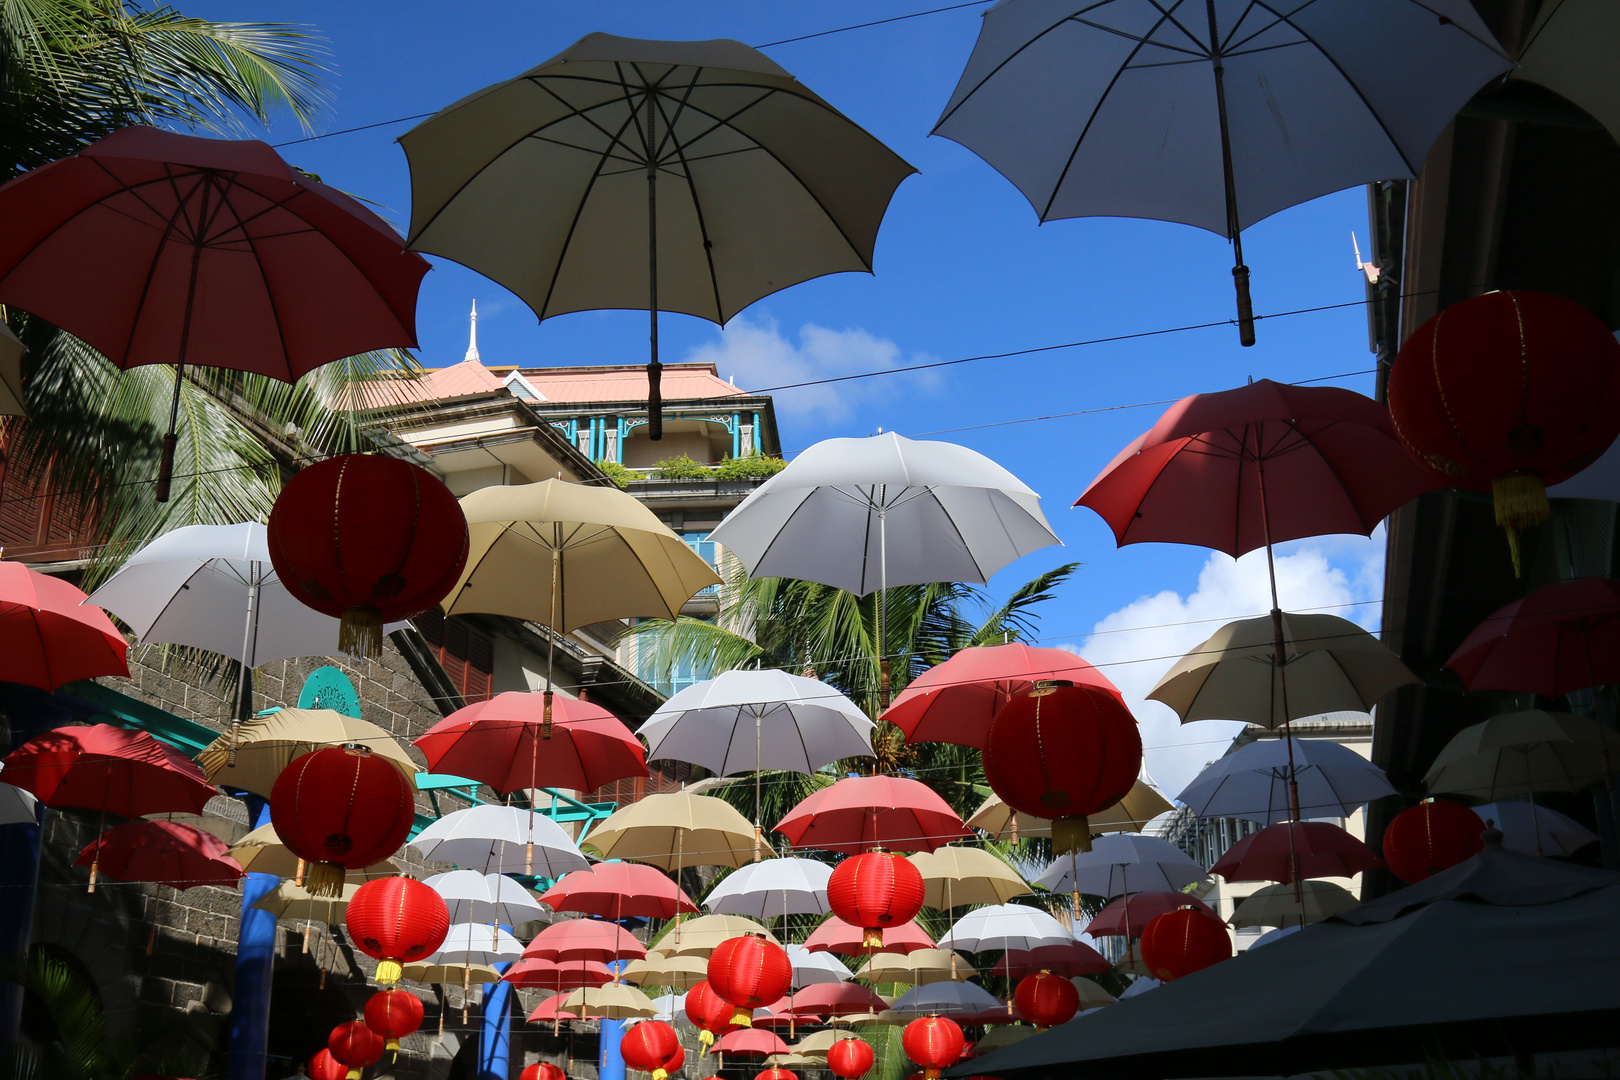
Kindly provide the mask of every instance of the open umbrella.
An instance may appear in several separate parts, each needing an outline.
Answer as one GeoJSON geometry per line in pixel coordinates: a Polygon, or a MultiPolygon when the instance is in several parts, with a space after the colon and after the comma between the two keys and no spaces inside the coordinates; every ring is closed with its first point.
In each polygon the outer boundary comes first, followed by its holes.
{"type": "Polygon", "coordinates": [[[500,981],[502,974],[486,964],[442,963],[433,957],[426,961],[404,965],[402,969],[402,980],[425,984],[457,985],[475,983],[492,983],[500,981]]]}
{"type": "Polygon", "coordinates": [[[1308,880],[1297,882],[1298,890],[1290,883],[1265,886],[1239,901],[1228,923],[1236,928],[1298,926],[1316,922],[1349,910],[1360,902],[1353,894],[1339,885],[1327,881],[1308,880]]]}
{"type": "Polygon", "coordinates": [[[784,946],[792,967],[791,984],[795,990],[812,985],[847,981],[854,977],[853,973],[829,951],[812,951],[802,944],[789,943],[784,946]]]}
{"type": "Polygon", "coordinates": [[[1576,690],[1620,681],[1620,582],[1602,578],[1587,578],[1540,587],[1485,618],[1444,664],[1459,675],[1468,690],[1510,690],[1559,697],[1576,690]]]}
{"type": "Polygon", "coordinates": [[[735,1057],[761,1058],[790,1052],[787,1044],[773,1032],[756,1027],[746,1027],[724,1034],[711,1048],[709,1052],[724,1055],[729,1054],[735,1057]]]}
{"type": "Polygon", "coordinates": [[[593,960],[604,963],[621,959],[636,959],[646,956],[646,947],[626,930],[611,922],[588,919],[559,920],[537,934],[522,951],[523,957],[559,961],[593,960]]]}
{"type": "MultiPolygon", "coordinates": [[[[245,872],[270,874],[278,877],[293,878],[297,875],[300,858],[282,843],[272,824],[267,823],[251,831],[229,847],[228,854],[240,864],[245,872]]],[[[357,884],[374,878],[396,876],[401,868],[390,858],[374,864],[345,873],[345,881],[357,884]]]]}
{"type": "Polygon", "coordinates": [[[472,922],[452,923],[441,948],[430,958],[430,962],[440,964],[467,964],[490,965],[506,963],[520,959],[524,953],[524,945],[502,927],[472,922]]]}
{"type": "Polygon", "coordinates": [[[962,981],[943,981],[916,986],[896,1000],[890,1010],[898,1014],[913,1016],[929,1015],[964,1016],[1005,1010],[1005,1004],[976,984],[962,981]]]}
{"type": "Polygon", "coordinates": [[[23,823],[38,823],[38,801],[33,794],[8,783],[0,783],[0,825],[23,823]]]}
{"type": "Polygon", "coordinates": [[[981,848],[952,845],[938,848],[931,852],[918,852],[908,857],[920,872],[925,886],[923,905],[947,913],[954,907],[966,905],[999,904],[1032,891],[1027,883],[1005,862],[990,852],[981,848]]]}
{"type": "Polygon", "coordinates": [[[288,880],[284,880],[253,905],[257,909],[269,912],[279,919],[315,921],[330,925],[337,925],[343,920],[347,907],[360,887],[359,883],[345,882],[340,896],[318,896],[288,880]]]}
{"type": "Polygon", "coordinates": [[[1614,136],[1620,139],[1620,94],[1603,72],[1611,48],[1620,37],[1620,11],[1600,0],[1563,1],[1541,6],[1519,52],[1520,67],[1511,76],[1549,89],[1589,114],[1614,136]]]}
{"type": "Polygon", "coordinates": [[[880,846],[891,850],[929,851],[972,836],[956,813],[936,792],[919,781],[900,776],[847,777],[812,793],[790,810],[775,827],[795,846],[855,854],[880,846]]]}
{"type": "Polygon", "coordinates": [[[458,870],[425,878],[424,883],[435,890],[446,903],[452,924],[471,923],[516,925],[548,919],[550,914],[527,888],[512,878],[496,873],[484,873],[474,870],[458,870]]]}
{"type": "Polygon", "coordinates": [[[933,132],[960,143],[986,160],[1021,190],[1043,222],[1068,217],[1115,216],[1170,220],[1210,230],[1232,242],[1240,339],[1246,347],[1256,340],[1241,230],[1283,209],[1342,188],[1416,175],[1433,143],[1475,91],[1513,66],[1466,0],[1341,0],[1280,8],[1234,0],[1110,0],[1062,3],[1016,0],[986,12],[977,44],[933,132]]]}
{"type": "Polygon", "coordinates": [[[741,867],[714,886],[704,900],[704,906],[714,913],[740,915],[762,920],[790,914],[827,914],[831,909],[828,902],[827,887],[833,868],[829,864],[811,859],[793,857],[766,860],[741,867]]]}
{"type": "Polygon", "coordinates": [[[128,676],[125,640],[102,610],[85,604],[86,594],[65,580],[36,572],[20,562],[0,562],[0,632],[7,646],[0,654],[0,682],[20,683],[53,692],[67,683],[100,676],[128,676]]]}
{"type": "Polygon", "coordinates": [[[229,856],[226,844],[209,832],[177,822],[137,820],[116,826],[85,847],[79,855],[75,865],[86,866],[99,865],[102,874],[112,880],[161,884],[179,890],[205,885],[235,887],[239,885],[243,869],[229,856]]]}
{"type": "Polygon", "coordinates": [[[125,818],[165,812],[201,813],[206,802],[220,792],[207,782],[198,765],[145,732],[102,724],[58,728],[34,737],[10,752],[3,761],[6,781],[33,794],[49,807],[90,809],[125,818]]]}
{"type": "Polygon", "coordinates": [[[621,974],[622,980],[633,985],[670,988],[682,991],[688,990],[707,979],[707,958],[697,955],[666,956],[650,952],[647,957],[632,961],[626,965],[621,974]]]}
{"type": "Polygon", "coordinates": [[[1576,821],[1550,808],[1533,806],[1529,801],[1493,802],[1472,808],[1475,814],[1502,833],[1502,849],[1530,854],[1540,853],[1555,856],[1570,856],[1586,845],[1598,841],[1598,836],[1576,821]]]}
{"type": "Polygon", "coordinates": [[[1384,865],[1383,861],[1365,844],[1339,826],[1324,822],[1282,822],[1246,836],[1235,842],[1211,868],[1210,872],[1224,877],[1228,882],[1269,881],[1293,884],[1307,878],[1346,877],[1384,865]]]}
{"type": "Polygon", "coordinates": [[[400,236],[358,202],[291,166],[263,141],[208,139],[134,125],[121,129],[68,157],[33,170],[0,188],[0,215],[21,224],[0,241],[0,300],[45,319],[85,341],[122,370],[142,364],[175,364],[175,392],[158,481],[157,502],[167,501],[175,447],[181,380],[186,364],[252,372],[290,383],[323,364],[372,350],[416,346],[415,305],[427,260],[404,250],[400,236]]]}
{"type": "MultiPolygon", "coordinates": [[[[813,930],[803,943],[806,948],[815,951],[828,951],[847,956],[865,956],[873,954],[874,950],[864,944],[865,931],[833,915],[813,930]]],[[[934,949],[936,943],[913,921],[899,926],[882,927],[882,943],[877,947],[876,952],[908,953],[921,949],[934,949]]]]}
{"type": "Polygon", "coordinates": [[[1085,925],[1085,933],[1094,938],[1106,936],[1139,937],[1147,924],[1159,915],[1184,908],[1196,909],[1212,918],[1218,918],[1217,913],[1202,901],[1186,893],[1178,891],[1151,890],[1131,893],[1110,901],[1085,925]]]}
{"type": "Polygon", "coordinates": [[[270,714],[233,725],[231,731],[215,739],[195,756],[208,780],[268,797],[283,769],[295,758],[323,747],[355,745],[391,762],[414,784],[418,766],[388,732],[369,722],[329,709],[279,709],[270,714]]]}
{"type": "Polygon", "coordinates": [[[910,742],[947,742],[982,749],[990,726],[997,712],[1012,696],[1042,680],[1061,680],[1102,689],[1120,697],[1120,691],[1102,673],[1076,654],[1065,649],[1037,648],[1018,641],[1001,645],[967,647],[915,678],[899,693],[881,718],[897,725],[910,742]]]}
{"type": "Polygon", "coordinates": [[[874,984],[893,983],[924,985],[935,982],[968,979],[978,977],[979,973],[968,961],[951,949],[922,948],[907,953],[897,952],[879,952],[871,955],[858,971],[858,977],[874,984]]]}
{"type": "Polygon", "coordinates": [[[641,863],[598,863],[590,869],[571,872],[559,880],[538,899],[556,910],[584,913],[618,921],[626,917],[671,918],[680,913],[695,913],[699,910],[679,885],[657,869],[641,863]]]}
{"type": "Polygon", "coordinates": [[[563,997],[559,1008],[573,1012],[581,1019],[643,1019],[655,1016],[658,1009],[647,996],[635,987],[619,983],[610,983],[597,987],[583,987],[572,991],[563,997]]]}
{"type": "MultiPolygon", "coordinates": [[[[1150,780],[1138,779],[1123,799],[1097,813],[1086,815],[1090,833],[1099,834],[1114,832],[1141,832],[1149,822],[1175,808],[1158,791],[1150,780]]],[[[1010,840],[1015,842],[1021,837],[1051,837],[1051,821],[1013,811],[993,792],[966,822],[967,826],[984,830],[996,841],[1010,840]]]]}
{"type": "Polygon", "coordinates": [[[1598,722],[1565,714],[1560,716],[1535,709],[1500,714],[1461,730],[1440,749],[1423,780],[1430,793],[1455,793],[1491,800],[1550,791],[1577,791],[1601,779],[1605,771],[1601,754],[1558,753],[1559,749],[1574,750],[1571,735],[1564,725],[1597,727],[1598,722]]]}
{"type": "Polygon", "coordinates": [[[1130,834],[1104,836],[1094,841],[1092,851],[1059,857],[1034,883],[1055,892],[1067,891],[1110,898],[1137,891],[1180,891],[1189,885],[1208,881],[1208,876],[1202,867],[1174,845],[1160,838],[1130,834]]]}
{"type": "Polygon", "coordinates": [[[677,792],[651,795],[616,811],[594,828],[585,843],[603,858],[636,861],[677,873],[684,867],[699,866],[739,867],[751,861],[754,839],[753,826],[731,805],[716,797],[677,792]]]}
{"type": "Polygon", "coordinates": [[[1026,951],[1049,945],[1067,944],[1075,940],[1073,934],[1044,910],[1023,905],[1001,904],[975,909],[954,922],[938,943],[940,949],[956,949],[971,953],[993,950],[1013,950],[1026,951]]]}
{"type": "Polygon", "coordinates": [[[26,409],[23,400],[21,361],[27,349],[13,331],[4,322],[0,322],[0,415],[26,415],[26,409]]]}
{"type": "Polygon", "coordinates": [[[557,961],[529,957],[513,962],[499,978],[521,989],[532,989],[557,993],[589,986],[601,986],[615,979],[614,972],[601,962],[586,960],[557,961]]]}
{"type": "Polygon", "coordinates": [[[1029,950],[1009,950],[991,970],[991,974],[1016,979],[1047,971],[1066,977],[1103,973],[1111,968],[1109,962],[1091,946],[1079,941],[1053,945],[1045,945],[1029,950]]]}
{"type": "Polygon", "coordinates": [[[1297,801],[1300,818],[1347,818],[1370,801],[1396,793],[1381,769],[1348,747],[1328,739],[1294,739],[1291,752],[1279,739],[1256,740],[1206,766],[1178,797],[1196,816],[1238,818],[1269,824],[1289,820],[1294,812],[1290,802],[1297,801]],[[1291,799],[1290,779],[1296,786],[1291,799]],[[1290,773],[1290,756],[1294,766],[1290,773]]]}
{"type": "Polygon", "coordinates": [[[760,923],[742,916],[714,914],[683,921],[679,924],[679,934],[672,931],[659,941],[657,946],[659,951],[672,956],[698,956],[707,957],[726,940],[743,935],[759,935],[774,943],[778,943],[776,937],[760,923]]]}
{"type": "Polygon", "coordinates": [[[649,438],[662,438],[659,385],[658,312],[678,311],[724,324],[749,303],[817,275],[871,269],[877,230],[891,195],[913,168],[758,51],[736,41],[651,41],[592,33],[536,68],[452,104],[400,137],[412,172],[411,246],[469,266],[516,292],[540,318],[595,308],[646,308],[650,314],[649,438]]]}
{"type": "Polygon", "coordinates": [[[591,866],[572,839],[549,817],[518,808],[494,805],[479,805],[445,815],[423,830],[407,845],[428,860],[481,870],[486,873],[532,873],[555,878],[591,866]]]}
{"type": "Polygon", "coordinates": [[[811,985],[795,992],[789,1000],[787,1011],[796,1016],[843,1016],[882,1010],[889,1006],[886,1001],[869,988],[853,981],[838,981],[811,985]]]}
{"type": "Polygon", "coordinates": [[[530,1023],[552,1022],[555,1028],[560,1021],[580,1019],[579,1015],[564,1008],[568,995],[560,993],[547,999],[530,1012],[526,1019],[530,1023]]]}

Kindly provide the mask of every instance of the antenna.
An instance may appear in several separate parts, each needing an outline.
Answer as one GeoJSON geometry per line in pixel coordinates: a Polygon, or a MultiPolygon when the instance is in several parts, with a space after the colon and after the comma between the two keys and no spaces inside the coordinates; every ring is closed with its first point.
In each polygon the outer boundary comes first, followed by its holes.
{"type": "Polygon", "coordinates": [[[1352,245],[1357,269],[1365,275],[1368,284],[1377,285],[1380,275],[1380,267],[1375,263],[1363,261],[1355,232],[1352,230],[1352,245]]]}

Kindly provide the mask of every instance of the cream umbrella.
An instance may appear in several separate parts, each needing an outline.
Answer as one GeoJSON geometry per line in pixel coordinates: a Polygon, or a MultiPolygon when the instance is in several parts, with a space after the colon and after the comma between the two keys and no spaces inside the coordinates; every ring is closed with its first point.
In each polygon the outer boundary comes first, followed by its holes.
{"type": "Polygon", "coordinates": [[[1084,1011],[1094,1008],[1116,1004],[1116,998],[1109,993],[1093,980],[1081,975],[1070,980],[1080,994],[1080,1010],[1084,1011]]]}
{"type": "Polygon", "coordinates": [[[794,1054],[817,1059],[823,1066],[834,1042],[847,1038],[847,1034],[829,1030],[823,1030],[808,1035],[796,1043],[790,1045],[790,1049],[794,1054]]]}
{"type": "Polygon", "coordinates": [[[1428,791],[1466,794],[1486,801],[1550,791],[1577,791],[1604,779],[1603,749],[1607,746],[1620,746],[1620,737],[1605,732],[1596,721],[1567,714],[1553,714],[1536,709],[1496,715],[1481,723],[1462,729],[1440,750],[1424,779],[1428,791]]]}
{"type": "Polygon", "coordinates": [[[349,880],[344,881],[340,897],[315,896],[290,880],[284,880],[252,906],[257,909],[269,912],[279,920],[304,921],[301,950],[304,955],[309,952],[316,923],[334,926],[343,920],[347,906],[362,883],[349,880]]]}
{"type": "MultiPolygon", "coordinates": [[[[240,864],[245,872],[270,874],[285,878],[296,878],[300,859],[282,844],[272,824],[266,824],[255,829],[245,835],[229,848],[227,853],[240,864]]],[[[347,872],[344,881],[358,884],[374,878],[396,876],[401,869],[393,859],[386,859],[365,867],[347,872]]]]}
{"type": "Polygon", "coordinates": [[[1328,881],[1308,879],[1298,882],[1298,890],[1291,884],[1270,885],[1259,889],[1238,903],[1234,912],[1227,920],[1233,928],[1298,926],[1313,923],[1348,910],[1361,903],[1348,889],[1328,881]]]}
{"type": "Polygon", "coordinates": [[[894,1026],[903,1026],[915,1017],[902,1017],[891,1010],[885,1010],[880,1013],[861,1013],[827,1018],[827,1025],[835,1027],[858,1027],[875,1025],[894,1026]]]}
{"type": "MultiPolygon", "coordinates": [[[[648,796],[611,814],[589,834],[583,845],[594,849],[602,858],[641,862],[675,874],[689,866],[720,866],[738,868],[754,860],[754,827],[739,811],[717,797],[678,792],[648,796]]],[[[773,854],[766,844],[766,854],[773,854]]]]}
{"type": "Polygon", "coordinates": [[[278,776],[292,759],[321,748],[336,746],[354,746],[390,761],[413,782],[419,768],[406,751],[389,733],[374,724],[327,709],[285,709],[246,722],[212,741],[195,756],[210,781],[268,797],[278,776]],[[234,736],[235,765],[228,764],[234,736]]]}
{"type": "Polygon", "coordinates": [[[672,929],[657,944],[657,950],[667,956],[700,956],[705,958],[724,941],[734,937],[752,934],[763,936],[773,943],[780,944],[774,935],[761,924],[745,917],[732,915],[707,915],[680,922],[678,929],[672,929]]]}
{"type": "Polygon", "coordinates": [[[649,953],[647,957],[629,962],[620,976],[624,982],[638,986],[662,987],[682,991],[688,990],[707,979],[707,961],[705,957],[695,954],[668,956],[658,953],[649,953]]]}
{"type": "Polygon", "coordinates": [[[931,852],[918,852],[907,856],[921,873],[925,887],[923,905],[948,913],[954,907],[965,905],[991,905],[1005,903],[1015,897],[1030,894],[1031,888],[1009,865],[986,850],[974,847],[946,846],[931,852]]]}
{"type": "MultiPolygon", "coordinates": [[[[458,985],[462,988],[462,1023],[467,1024],[471,986],[496,983],[501,980],[501,974],[489,965],[475,962],[442,962],[431,956],[427,961],[405,965],[402,970],[402,979],[422,984],[447,986],[458,985]]],[[[445,1007],[439,1010],[439,1035],[443,1037],[445,1012],[449,1006],[446,996],[445,1007]]]]}
{"type": "Polygon", "coordinates": [[[974,1054],[980,1055],[1015,1044],[1038,1033],[1035,1027],[1026,1025],[1002,1024],[991,1028],[974,1043],[974,1054]]]}
{"type": "Polygon", "coordinates": [[[793,1052],[785,1054],[769,1055],[765,1061],[769,1067],[788,1069],[789,1068],[805,1068],[816,1069],[825,1068],[826,1064],[825,1058],[793,1052]]]}
{"type": "Polygon", "coordinates": [[[620,983],[610,983],[600,987],[584,988],[573,991],[564,999],[561,1008],[574,1013],[582,1019],[627,1019],[652,1018],[658,1014],[658,1006],[642,992],[634,987],[620,983]]]}
{"type": "MultiPolygon", "coordinates": [[[[1091,833],[1141,832],[1150,820],[1175,808],[1148,780],[1138,779],[1128,794],[1115,804],[1087,817],[1091,833]]],[[[991,794],[967,822],[968,826],[984,830],[995,840],[1016,842],[1020,837],[1051,837],[1051,822],[1021,813],[1015,815],[997,795],[991,794]]]]}
{"type": "Polygon", "coordinates": [[[792,987],[796,990],[810,985],[849,981],[855,975],[830,951],[811,951],[801,944],[789,943],[784,946],[792,968],[792,987]]]}
{"type": "Polygon", "coordinates": [[[919,949],[907,954],[881,952],[872,955],[856,974],[858,978],[874,983],[903,983],[913,985],[927,985],[935,982],[958,981],[974,978],[980,974],[968,961],[953,950],[945,949],[919,949]]]}

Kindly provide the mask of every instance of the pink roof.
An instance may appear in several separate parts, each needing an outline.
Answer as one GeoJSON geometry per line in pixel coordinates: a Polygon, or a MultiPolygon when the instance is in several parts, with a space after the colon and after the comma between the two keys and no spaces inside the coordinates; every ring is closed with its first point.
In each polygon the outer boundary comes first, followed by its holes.
{"type": "Polygon", "coordinates": [[[478,361],[466,360],[445,368],[427,370],[420,378],[391,380],[387,382],[363,385],[357,390],[365,406],[373,408],[440,401],[493,393],[504,389],[503,381],[478,361]]]}
{"type": "MultiPolygon", "coordinates": [[[[548,402],[573,403],[631,401],[645,400],[648,392],[648,383],[644,366],[606,366],[520,369],[523,376],[548,402]]],[[[664,400],[683,400],[738,396],[744,396],[744,392],[720,377],[711,363],[675,363],[664,365],[661,384],[664,400]]]]}

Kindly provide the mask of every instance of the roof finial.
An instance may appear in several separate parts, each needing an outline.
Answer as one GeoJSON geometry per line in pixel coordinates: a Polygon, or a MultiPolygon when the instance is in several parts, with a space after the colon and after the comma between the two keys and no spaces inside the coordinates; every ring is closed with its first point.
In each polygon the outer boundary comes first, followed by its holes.
{"type": "Polygon", "coordinates": [[[469,347],[463,360],[481,363],[481,359],[477,345],[476,335],[477,323],[476,300],[473,300],[470,318],[470,326],[469,347]]]}

